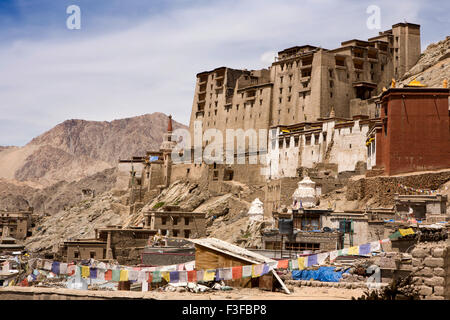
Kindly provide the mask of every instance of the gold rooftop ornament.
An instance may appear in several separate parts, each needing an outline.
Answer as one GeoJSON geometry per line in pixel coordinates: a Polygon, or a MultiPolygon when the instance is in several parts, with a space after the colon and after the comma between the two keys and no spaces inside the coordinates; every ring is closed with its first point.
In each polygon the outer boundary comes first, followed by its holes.
{"type": "Polygon", "coordinates": [[[427,86],[423,84],[418,81],[415,78],[405,86],[412,87],[425,87],[427,86]]]}
{"type": "Polygon", "coordinates": [[[449,80],[445,79],[443,81],[443,88],[448,88],[448,81],[449,80]]]}
{"type": "Polygon", "coordinates": [[[396,86],[396,80],[393,78],[392,77],[391,86],[393,88],[397,87],[396,86]]]}

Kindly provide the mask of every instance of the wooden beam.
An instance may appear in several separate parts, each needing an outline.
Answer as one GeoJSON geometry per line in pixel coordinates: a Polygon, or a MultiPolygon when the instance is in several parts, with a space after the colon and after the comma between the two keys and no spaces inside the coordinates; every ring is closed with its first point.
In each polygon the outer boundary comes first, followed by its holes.
{"type": "Polygon", "coordinates": [[[271,268],[271,271],[274,276],[278,281],[281,285],[286,294],[291,294],[291,293],[287,287],[286,287],[284,283],[278,275],[274,270],[274,269],[271,268]]]}

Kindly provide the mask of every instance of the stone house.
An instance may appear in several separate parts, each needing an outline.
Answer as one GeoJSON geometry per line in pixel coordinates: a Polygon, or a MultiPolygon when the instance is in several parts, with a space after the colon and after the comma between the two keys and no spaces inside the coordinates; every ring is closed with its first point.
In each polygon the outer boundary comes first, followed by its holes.
{"type": "Polygon", "coordinates": [[[0,211],[0,235],[1,237],[6,227],[8,230],[8,235],[14,238],[19,240],[23,240],[30,236],[31,236],[31,230],[34,226],[33,219],[33,209],[31,206],[28,210],[20,211],[0,211]]]}
{"type": "Polygon", "coordinates": [[[186,212],[180,211],[179,207],[175,206],[167,206],[162,209],[165,211],[149,211],[144,213],[145,221],[144,227],[153,230],[160,230],[162,235],[166,235],[174,237],[189,238],[200,238],[206,236],[206,213],[186,212]]]}

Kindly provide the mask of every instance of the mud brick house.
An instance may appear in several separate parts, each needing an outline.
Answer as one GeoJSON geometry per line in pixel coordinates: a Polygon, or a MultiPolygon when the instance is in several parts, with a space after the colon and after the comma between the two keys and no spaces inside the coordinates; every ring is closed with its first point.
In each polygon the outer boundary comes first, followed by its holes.
{"type": "Polygon", "coordinates": [[[395,208],[397,213],[404,217],[412,216],[417,219],[430,221],[434,220],[441,221],[446,221],[450,216],[446,212],[447,196],[439,194],[433,195],[400,195],[396,194],[394,199],[395,201],[395,208]]]}
{"type": "Polygon", "coordinates": [[[31,230],[33,226],[33,209],[31,206],[28,210],[22,211],[0,211],[0,236],[2,236],[3,231],[5,227],[8,228],[8,235],[16,239],[20,240],[24,240],[26,237],[31,236],[31,230]]]}
{"type": "Polygon", "coordinates": [[[59,249],[59,254],[67,262],[83,260],[92,258],[98,260],[110,260],[115,259],[121,264],[137,264],[141,263],[141,252],[147,244],[150,237],[152,237],[156,234],[155,230],[139,228],[130,228],[124,229],[118,226],[96,229],[95,239],[78,239],[65,241],[59,249]]]}
{"type": "Polygon", "coordinates": [[[162,235],[169,235],[174,237],[189,238],[200,238],[206,236],[206,213],[186,212],[180,211],[179,206],[165,206],[162,211],[149,211],[144,213],[145,219],[145,226],[143,227],[153,230],[160,230],[162,235]]]}

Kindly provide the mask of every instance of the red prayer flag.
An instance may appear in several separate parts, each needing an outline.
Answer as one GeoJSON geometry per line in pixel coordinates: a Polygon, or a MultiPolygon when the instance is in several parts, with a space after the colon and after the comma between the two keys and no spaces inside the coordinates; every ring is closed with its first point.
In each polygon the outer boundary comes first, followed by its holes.
{"type": "Polygon", "coordinates": [[[196,270],[191,270],[193,271],[188,271],[187,274],[188,278],[188,282],[195,282],[197,281],[197,277],[196,270]]]}
{"type": "Polygon", "coordinates": [[[242,278],[242,266],[235,266],[237,267],[232,267],[232,279],[238,279],[242,278]]]}
{"type": "Polygon", "coordinates": [[[153,273],[152,272],[148,272],[148,282],[151,283],[152,283],[153,277],[153,273]]]}
{"type": "MultiPolygon", "coordinates": [[[[70,275],[70,276],[75,274],[76,270],[76,266],[75,268],[71,268],[70,272],[67,273],[70,275]]],[[[69,263],[68,265],[68,269],[69,271],[69,267],[74,266],[74,263],[69,263]]]]}
{"type": "Polygon", "coordinates": [[[282,269],[287,269],[289,265],[289,260],[279,260],[278,263],[277,268],[282,269]]]}
{"type": "Polygon", "coordinates": [[[112,280],[112,270],[107,270],[105,273],[105,279],[106,281],[111,280],[112,280]]]}

